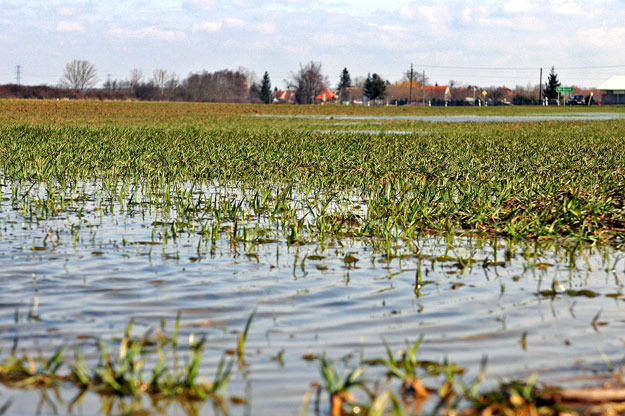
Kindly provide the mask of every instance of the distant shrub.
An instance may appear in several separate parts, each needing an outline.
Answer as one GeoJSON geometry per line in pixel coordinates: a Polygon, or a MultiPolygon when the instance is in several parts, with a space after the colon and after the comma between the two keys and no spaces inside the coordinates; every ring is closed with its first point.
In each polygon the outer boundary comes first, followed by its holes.
{"type": "Polygon", "coordinates": [[[523,94],[522,93],[518,93],[514,95],[513,100],[513,104],[516,105],[537,105],[538,101],[537,97],[523,94]]]}

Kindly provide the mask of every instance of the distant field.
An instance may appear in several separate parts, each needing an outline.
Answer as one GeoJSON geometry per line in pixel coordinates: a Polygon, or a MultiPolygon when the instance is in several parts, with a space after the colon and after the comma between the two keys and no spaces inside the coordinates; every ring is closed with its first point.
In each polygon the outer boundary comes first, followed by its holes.
{"type": "MultiPolygon", "coordinates": [[[[255,182],[259,179],[310,186],[320,190],[341,187],[363,193],[373,193],[367,219],[373,225],[384,218],[396,218],[405,232],[433,231],[483,231],[515,237],[567,235],[594,240],[619,235],[623,232],[623,194],[624,144],[625,123],[621,120],[553,121],[490,123],[448,123],[394,119],[338,120],[331,115],[453,115],[504,116],[581,114],[578,107],[547,108],[509,107],[479,108],[284,106],[76,101],[13,101],[0,101],[0,125],[3,131],[2,159],[6,178],[30,176],[37,167],[37,180],[105,177],[112,175],[146,181],[156,178],[173,181],[206,180],[255,182]],[[254,116],[267,115],[329,115],[325,119],[254,116]],[[391,187],[391,193],[378,201],[384,190],[391,187]]],[[[610,113],[625,113],[622,108],[611,108],[610,113]]],[[[605,109],[591,107],[589,115],[605,109]]]]}
{"type": "Polygon", "coordinates": [[[0,122],[50,123],[86,123],[94,125],[121,124],[173,125],[204,123],[210,121],[235,120],[245,115],[256,114],[307,114],[330,115],[336,114],[359,115],[449,115],[465,114],[482,115],[517,115],[543,113],[552,114],[584,112],[614,112],[625,113],[625,107],[621,106],[608,107],[562,106],[541,107],[537,106],[451,107],[365,106],[319,105],[314,106],[302,105],[205,104],[201,103],[135,102],[118,102],[54,100],[0,100],[0,122]]]}

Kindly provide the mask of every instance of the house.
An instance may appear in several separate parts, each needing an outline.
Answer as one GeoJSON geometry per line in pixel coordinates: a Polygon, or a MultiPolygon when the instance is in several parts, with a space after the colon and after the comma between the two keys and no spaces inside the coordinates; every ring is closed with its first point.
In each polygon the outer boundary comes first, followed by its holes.
{"type": "Polygon", "coordinates": [[[425,101],[438,102],[448,101],[451,99],[451,95],[450,90],[448,86],[440,86],[437,85],[433,86],[425,86],[423,90],[424,98],[425,101]]]}
{"type": "Polygon", "coordinates": [[[476,100],[480,100],[481,90],[475,87],[457,87],[453,89],[453,99],[456,103],[456,105],[476,105],[476,100]]]}
{"type": "Polygon", "coordinates": [[[625,104],[625,75],[615,75],[603,83],[598,87],[601,93],[601,102],[603,105],[620,104],[625,104]]]}
{"type": "Polygon", "coordinates": [[[349,103],[355,105],[362,105],[363,101],[364,93],[362,87],[348,87],[342,89],[340,99],[342,103],[349,103]]]}
{"type": "Polygon", "coordinates": [[[282,103],[294,104],[295,102],[295,91],[289,90],[278,90],[273,92],[273,102],[276,103],[282,103]]]}
{"type": "Polygon", "coordinates": [[[505,86],[501,86],[503,87],[498,88],[502,96],[501,95],[500,102],[503,104],[510,104],[512,103],[514,94],[512,90],[505,86]]]}
{"type": "Polygon", "coordinates": [[[336,100],[338,97],[336,94],[327,88],[326,88],[322,91],[315,97],[317,102],[321,102],[322,103],[336,100]]]}

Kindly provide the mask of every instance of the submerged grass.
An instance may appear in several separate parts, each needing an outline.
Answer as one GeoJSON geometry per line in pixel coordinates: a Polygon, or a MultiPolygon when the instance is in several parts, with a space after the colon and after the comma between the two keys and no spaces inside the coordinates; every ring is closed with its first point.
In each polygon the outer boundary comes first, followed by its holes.
{"type": "Polygon", "coordinates": [[[19,358],[12,354],[3,360],[0,366],[0,382],[10,387],[19,388],[47,388],[63,383],[71,383],[81,390],[89,390],[103,395],[132,396],[148,395],[154,398],[174,398],[178,400],[201,400],[212,399],[220,402],[228,382],[233,364],[232,360],[221,359],[212,382],[203,382],[197,377],[205,338],[196,340],[190,335],[188,344],[189,356],[187,362],[183,368],[178,367],[178,345],[175,334],[179,320],[177,321],[172,337],[167,339],[159,329],[157,337],[150,338],[148,333],[137,339],[133,339],[130,334],[133,323],[129,324],[122,339],[119,343],[118,354],[111,354],[110,346],[101,341],[96,344],[101,356],[96,365],[88,365],[79,349],[75,351],[73,362],[69,366],[69,372],[65,374],[58,374],[64,363],[62,356],[65,346],[59,347],[49,359],[36,359],[28,355],[19,358]],[[159,359],[148,372],[145,367],[147,361],[155,355],[159,359]]]}
{"type": "Polygon", "coordinates": [[[625,232],[624,190],[622,177],[625,172],[625,145],[620,138],[625,130],[622,122],[527,123],[521,128],[504,125],[463,125],[461,129],[441,127],[429,137],[298,133],[287,128],[275,130],[262,125],[251,127],[220,126],[112,127],[0,125],[0,161],[5,183],[12,191],[12,203],[24,211],[26,218],[45,218],[64,211],[69,202],[80,203],[80,184],[94,184],[104,210],[116,201],[128,209],[158,208],[176,215],[164,234],[175,239],[177,234],[200,226],[207,240],[224,231],[222,225],[233,225],[229,232],[232,243],[278,238],[291,244],[324,241],[331,238],[358,237],[371,238],[373,246],[388,247],[399,238],[410,239],[425,233],[498,235],[513,239],[565,237],[590,242],[610,242],[618,245],[625,232]],[[265,236],[271,227],[274,235],[265,236]]]}
{"type": "MultiPolygon", "coordinates": [[[[327,415],[333,416],[367,414],[376,415],[458,414],[467,416],[480,415],[543,415],[612,414],[620,409],[618,402],[625,402],[625,390],[616,388],[567,390],[545,385],[539,386],[534,376],[526,382],[515,380],[502,382],[495,389],[479,392],[479,385],[484,378],[482,372],[469,386],[460,379],[465,370],[446,360],[440,362],[419,360],[416,356],[422,337],[414,343],[406,342],[406,350],[400,352],[400,358],[396,359],[384,340],[388,358],[369,360],[341,375],[335,363],[324,354],[318,358],[322,384],[312,384],[318,390],[314,414],[326,414],[319,402],[323,390],[328,397],[327,415]],[[388,369],[388,377],[371,379],[365,375],[366,371],[381,363],[388,369]],[[391,382],[395,376],[402,382],[396,388],[391,382]]],[[[156,336],[150,336],[151,330],[141,338],[131,337],[132,321],[119,342],[118,354],[109,354],[110,343],[97,342],[100,358],[96,365],[87,364],[80,351],[75,349],[73,361],[63,355],[68,348],[61,346],[47,359],[25,355],[19,359],[13,352],[0,363],[0,383],[10,388],[25,389],[54,390],[64,385],[74,385],[78,392],[69,405],[68,412],[82,401],[87,391],[98,394],[109,409],[105,414],[113,414],[113,404],[107,397],[139,399],[143,396],[149,397],[156,407],[160,401],[173,400],[180,403],[212,401],[216,414],[229,414],[225,391],[232,371],[233,359],[226,362],[225,353],[219,362],[212,382],[202,382],[198,376],[199,364],[206,339],[195,340],[192,334],[189,338],[188,359],[183,368],[178,367],[178,342],[176,335],[179,323],[177,319],[170,337],[165,336],[164,326],[156,330],[156,336]],[[159,360],[148,370],[145,363],[151,362],[155,354],[159,360]],[[169,349],[171,366],[164,351],[169,349]],[[64,366],[70,368],[64,372],[59,370],[64,366]]],[[[307,414],[311,398],[306,394],[301,414],[307,414]]],[[[0,414],[7,412],[12,403],[9,399],[0,408],[0,414]]],[[[230,397],[230,403],[245,404],[245,399],[230,397]]],[[[124,402],[119,402],[125,412],[133,413],[124,402]]],[[[196,415],[197,409],[191,405],[187,413],[196,415]]],[[[252,314],[244,329],[249,330],[252,314]]]]}

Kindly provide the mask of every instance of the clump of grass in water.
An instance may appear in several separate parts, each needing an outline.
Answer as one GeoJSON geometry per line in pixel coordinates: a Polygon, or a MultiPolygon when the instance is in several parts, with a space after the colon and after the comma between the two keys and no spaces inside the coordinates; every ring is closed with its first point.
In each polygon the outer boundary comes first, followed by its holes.
{"type": "Polygon", "coordinates": [[[340,416],[343,411],[343,406],[347,404],[355,406],[355,399],[351,392],[353,388],[361,386],[363,382],[361,378],[364,368],[361,366],[353,370],[343,377],[337,371],[334,364],[323,355],[320,359],[320,365],[319,370],[323,380],[326,390],[329,394],[330,406],[330,416],[340,416]]]}
{"type": "MultiPolygon", "coordinates": [[[[388,358],[382,361],[393,375],[402,381],[400,395],[404,398],[403,403],[391,389],[378,390],[379,379],[372,390],[365,385],[364,366],[360,366],[343,376],[337,371],[334,363],[324,355],[319,360],[319,368],[324,387],[329,396],[329,415],[334,416],[349,414],[360,414],[363,410],[372,415],[393,415],[420,414],[423,402],[415,403],[414,411],[406,411],[410,402],[405,396],[426,399],[433,396],[430,389],[424,387],[417,372],[421,368],[426,376],[444,375],[445,379],[437,390],[439,401],[433,413],[446,412],[469,416],[489,414],[522,415],[532,414],[549,415],[563,414],[571,404],[582,411],[590,407],[578,405],[584,398],[611,397],[625,397],[619,391],[585,390],[562,390],[552,387],[538,387],[534,376],[526,382],[517,381],[503,382],[496,388],[480,393],[478,387],[483,378],[484,361],[479,376],[467,387],[454,377],[464,371],[446,360],[441,363],[416,360],[416,353],[421,342],[421,337],[417,342],[407,345],[407,350],[396,360],[385,342],[388,358]],[[371,397],[369,403],[358,404],[354,395],[356,387],[361,389],[371,397]],[[461,400],[467,403],[463,411],[457,412],[461,400]]],[[[70,374],[60,375],[59,370],[63,365],[62,354],[65,348],[59,347],[49,359],[9,356],[0,363],[0,382],[11,388],[31,388],[46,389],[62,383],[72,383],[82,391],[69,406],[75,406],[82,398],[86,390],[105,395],[136,398],[146,394],[157,401],[164,398],[179,401],[202,401],[210,399],[227,415],[223,394],[232,371],[233,361],[227,362],[222,356],[212,383],[198,381],[198,372],[204,339],[196,340],[190,335],[189,344],[191,355],[183,369],[177,370],[168,366],[164,348],[171,347],[174,363],[176,359],[178,318],[170,339],[160,333],[156,342],[146,336],[138,339],[130,338],[132,323],[128,324],[117,355],[109,354],[107,347],[100,343],[101,357],[94,369],[89,369],[80,353],[76,351],[70,374]],[[143,366],[154,350],[160,359],[150,372],[145,372],[143,366]],[[144,381],[145,374],[149,374],[149,381],[144,381]]],[[[0,407],[1,415],[12,405],[10,400],[0,407]]]]}
{"type": "Polygon", "coordinates": [[[384,362],[390,373],[402,381],[402,394],[412,396],[416,398],[425,398],[430,394],[423,385],[421,378],[417,374],[418,365],[416,357],[416,353],[423,340],[423,335],[412,345],[406,345],[407,349],[402,354],[399,360],[395,359],[388,343],[384,341],[387,354],[387,358],[384,362]]]}
{"type": "Polygon", "coordinates": [[[62,357],[63,347],[58,348],[49,360],[38,360],[40,364],[37,370],[35,360],[28,356],[19,359],[13,356],[7,357],[0,365],[0,381],[11,387],[20,388],[44,388],[61,383],[71,383],[85,390],[89,390],[101,394],[112,394],[120,396],[139,396],[145,394],[157,398],[173,398],[177,400],[204,400],[211,399],[223,406],[222,395],[228,383],[233,364],[232,360],[220,359],[213,382],[201,382],[198,375],[205,338],[195,340],[194,335],[189,336],[190,357],[182,369],[177,369],[178,332],[180,317],[177,317],[171,338],[166,338],[160,331],[157,340],[148,339],[149,332],[139,339],[131,338],[132,321],[126,328],[124,336],[120,342],[118,354],[109,353],[110,347],[99,341],[97,345],[100,352],[100,360],[92,370],[88,367],[79,351],[75,352],[70,374],[60,376],[58,372],[63,364],[62,357]],[[160,359],[149,373],[149,380],[145,380],[146,371],[144,365],[148,359],[155,351],[160,359]],[[166,348],[170,350],[173,367],[167,364],[166,348]]]}
{"type": "Polygon", "coordinates": [[[572,414],[571,411],[559,403],[553,389],[545,388],[541,389],[536,386],[536,379],[533,375],[527,382],[523,382],[515,380],[506,383],[502,383],[495,389],[482,393],[478,393],[474,392],[467,395],[467,399],[470,401],[471,407],[459,413],[464,416],[491,414],[516,415],[551,415],[572,414]]]}
{"type": "Polygon", "coordinates": [[[253,319],[257,311],[253,311],[250,315],[247,320],[243,332],[239,336],[237,342],[237,355],[239,362],[243,363],[244,359],[244,351],[245,343],[247,339],[248,332],[251,325],[253,319]]]}

